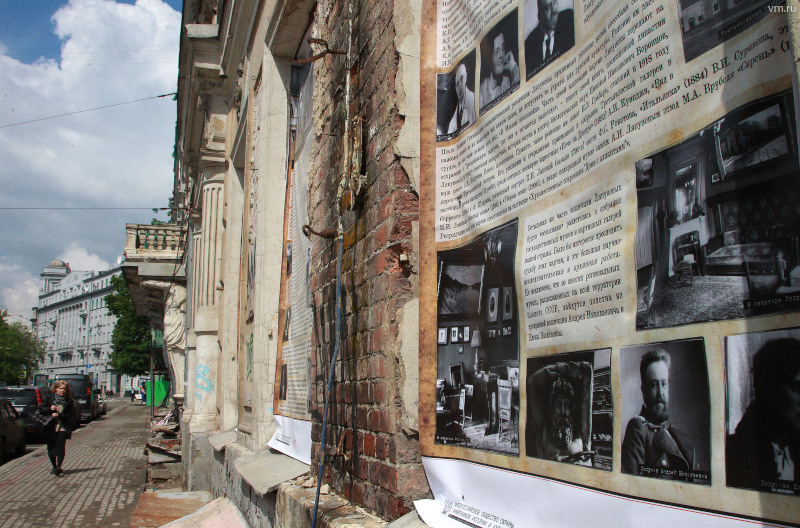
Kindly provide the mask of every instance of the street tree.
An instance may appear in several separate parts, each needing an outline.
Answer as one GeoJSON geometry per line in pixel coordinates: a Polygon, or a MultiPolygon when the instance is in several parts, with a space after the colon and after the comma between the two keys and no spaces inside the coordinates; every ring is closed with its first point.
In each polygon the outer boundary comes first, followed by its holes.
{"type": "MultiPolygon", "coordinates": [[[[124,277],[120,276],[114,276],[111,281],[114,292],[104,298],[110,312],[118,318],[111,337],[112,350],[110,361],[111,366],[120,373],[130,376],[140,376],[149,371],[152,347],[152,334],[151,327],[147,319],[137,314],[124,277]]],[[[163,364],[162,354],[153,354],[156,365],[163,364]]]]}
{"type": "Polygon", "coordinates": [[[46,349],[45,343],[23,324],[17,322],[9,324],[6,319],[8,315],[6,311],[1,311],[0,316],[0,381],[10,385],[20,383],[20,373],[25,370],[29,371],[37,366],[44,357],[46,349]]]}

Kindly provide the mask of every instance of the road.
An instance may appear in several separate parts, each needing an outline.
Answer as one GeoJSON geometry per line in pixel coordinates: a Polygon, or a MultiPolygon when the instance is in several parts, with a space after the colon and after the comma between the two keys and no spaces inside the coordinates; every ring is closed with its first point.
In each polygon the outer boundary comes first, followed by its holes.
{"type": "Polygon", "coordinates": [[[50,474],[51,467],[44,444],[30,444],[25,455],[13,459],[0,466],[0,525],[6,528],[27,528],[33,526],[54,526],[87,528],[128,527],[134,508],[145,487],[147,460],[144,454],[144,447],[149,435],[148,426],[149,408],[118,398],[109,401],[109,414],[79,428],[67,442],[63,476],[59,477],[50,474]]]}

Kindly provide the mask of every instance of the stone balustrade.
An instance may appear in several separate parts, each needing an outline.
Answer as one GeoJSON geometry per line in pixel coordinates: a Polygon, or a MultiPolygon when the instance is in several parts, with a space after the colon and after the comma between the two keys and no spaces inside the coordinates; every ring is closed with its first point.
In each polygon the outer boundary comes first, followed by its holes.
{"type": "Polygon", "coordinates": [[[125,256],[127,260],[135,260],[143,258],[174,259],[181,259],[183,250],[180,238],[186,236],[185,232],[181,233],[179,226],[172,224],[153,225],[135,224],[126,224],[126,235],[125,256]]]}

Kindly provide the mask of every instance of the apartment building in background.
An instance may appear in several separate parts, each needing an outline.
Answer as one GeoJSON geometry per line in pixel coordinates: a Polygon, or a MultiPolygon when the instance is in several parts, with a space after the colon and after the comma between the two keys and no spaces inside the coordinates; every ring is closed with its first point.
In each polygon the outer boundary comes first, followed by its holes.
{"type": "Polygon", "coordinates": [[[90,375],[97,387],[119,391],[125,384],[125,379],[110,366],[111,338],[117,318],[109,312],[104,298],[112,292],[111,279],[121,273],[121,269],[116,267],[103,271],[84,271],[72,270],[68,263],[55,259],[42,270],[38,306],[34,311],[35,333],[46,345],[46,354],[36,372],[45,374],[49,380],[59,373],[81,373],[90,375]]]}

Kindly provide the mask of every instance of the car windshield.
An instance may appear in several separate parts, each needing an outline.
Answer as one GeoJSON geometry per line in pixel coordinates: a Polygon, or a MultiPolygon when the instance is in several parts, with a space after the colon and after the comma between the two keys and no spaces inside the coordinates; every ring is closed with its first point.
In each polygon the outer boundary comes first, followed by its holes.
{"type": "Polygon", "coordinates": [[[17,405],[26,405],[36,402],[36,397],[35,390],[31,389],[0,389],[0,398],[7,398],[17,405]]]}

